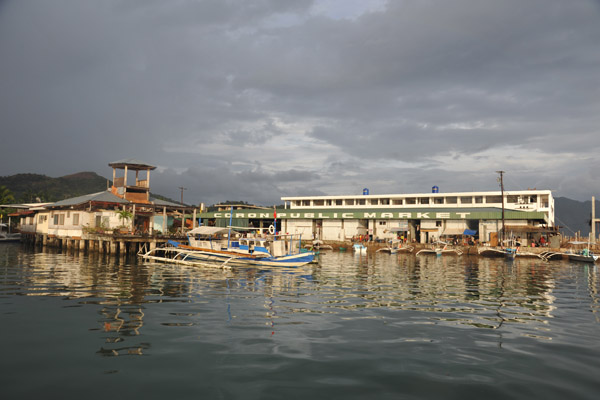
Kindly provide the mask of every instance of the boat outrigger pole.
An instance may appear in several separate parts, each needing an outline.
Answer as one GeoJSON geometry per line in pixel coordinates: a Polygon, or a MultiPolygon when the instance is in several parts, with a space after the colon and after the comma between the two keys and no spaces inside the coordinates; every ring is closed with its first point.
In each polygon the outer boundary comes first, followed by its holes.
{"type": "Polygon", "coordinates": [[[504,194],[503,177],[504,171],[495,171],[500,175],[499,180],[501,189],[502,211],[502,224],[501,245],[503,248],[505,236],[505,211],[504,198],[504,194]]]}
{"type": "Polygon", "coordinates": [[[228,241],[227,246],[228,250],[230,248],[231,238],[231,230],[233,213],[234,209],[233,204],[231,207],[230,215],[230,219],[228,235],[228,241]]]}

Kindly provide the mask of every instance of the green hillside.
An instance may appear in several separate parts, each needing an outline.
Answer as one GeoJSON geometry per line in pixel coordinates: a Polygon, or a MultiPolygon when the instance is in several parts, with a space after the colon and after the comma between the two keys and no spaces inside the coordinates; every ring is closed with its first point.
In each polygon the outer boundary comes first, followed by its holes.
{"type": "MultiPolygon", "coordinates": [[[[54,178],[38,174],[19,174],[8,176],[0,177],[0,187],[5,186],[13,195],[16,203],[29,203],[38,201],[45,202],[53,202],[65,199],[98,192],[106,190],[113,182],[93,172],[80,172],[58,178],[54,178]]],[[[152,197],[176,203],[177,202],[167,197],[151,193],[152,197]]]]}
{"type": "Polygon", "coordinates": [[[0,177],[0,186],[4,186],[10,190],[13,194],[16,202],[36,202],[38,199],[43,202],[50,202],[106,190],[109,183],[107,179],[93,172],[81,172],[75,174],[54,178],[38,174],[19,174],[8,176],[0,177]]]}

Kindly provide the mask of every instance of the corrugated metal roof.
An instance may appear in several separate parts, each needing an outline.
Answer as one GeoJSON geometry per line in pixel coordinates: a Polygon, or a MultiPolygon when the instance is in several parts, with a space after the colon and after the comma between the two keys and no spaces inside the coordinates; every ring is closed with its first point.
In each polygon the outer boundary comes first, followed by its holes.
{"type": "Polygon", "coordinates": [[[123,204],[128,204],[128,201],[117,196],[113,194],[109,191],[105,191],[62,200],[48,205],[49,208],[54,207],[72,206],[77,205],[83,204],[91,201],[96,202],[101,202],[123,204]]]}
{"type": "Polygon", "coordinates": [[[133,159],[123,159],[123,160],[112,162],[108,164],[110,166],[114,168],[124,168],[126,164],[128,169],[137,170],[135,169],[145,170],[150,169],[152,170],[156,168],[156,166],[151,165],[139,160],[133,159]]]}
{"type": "Polygon", "coordinates": [[[184,205],[180,203],[176,203],[156,198],[151,198],[150,200],[153,204],[161,206],[177,207],[184,208],[190,208],[190,206],[184,205]]]}

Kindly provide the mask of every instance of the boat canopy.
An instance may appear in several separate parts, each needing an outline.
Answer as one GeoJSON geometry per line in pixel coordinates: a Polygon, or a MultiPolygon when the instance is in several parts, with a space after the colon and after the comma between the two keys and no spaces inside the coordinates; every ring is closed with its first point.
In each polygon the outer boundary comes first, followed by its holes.
{"type": "Polygon", "coordinates": [[[187,232],[187,235],[214,235],[229,232],[229,228],[218,227],[208,226],[201,226],[193,229],[187,232]]]}
{"type": "Polygon", "coordinates": [[[471,236],[475,236],[477,234],[477,230],[475,230],[465,229],[463,233],[463,235],[471,236]]]}

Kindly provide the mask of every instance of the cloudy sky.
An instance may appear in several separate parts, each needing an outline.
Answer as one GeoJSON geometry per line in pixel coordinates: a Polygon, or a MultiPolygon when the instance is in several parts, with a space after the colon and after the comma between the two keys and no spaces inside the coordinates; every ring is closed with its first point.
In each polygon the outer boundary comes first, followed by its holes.
{"type": "Polygon", "coordinates": [[[552,189],[555,195],[581,200],[600,195],[600,0],[227,0],[0,0],[0,176],[29,172],[57,177],[81,171],[93,171],[112,179],[109,162],[133,157],[159,167],[151,175],[152,191],[179,200],[181,185],[186,203],[240,200],[266,205],[279,203],[282,196],[360,194],[366,186],[372,194],[429,192],[434,184],[443,192],[498,189],[496,170],[504,170],[507,190],[552,189]]]}

